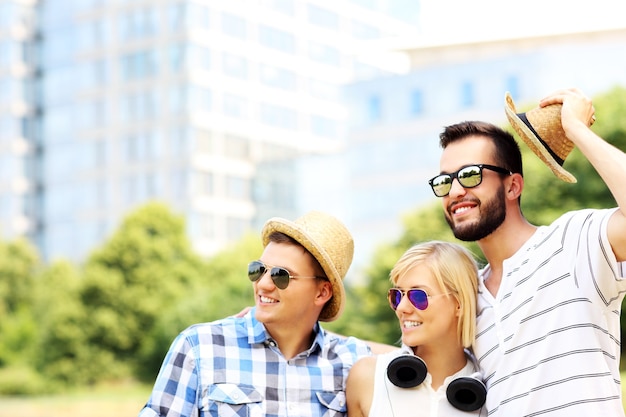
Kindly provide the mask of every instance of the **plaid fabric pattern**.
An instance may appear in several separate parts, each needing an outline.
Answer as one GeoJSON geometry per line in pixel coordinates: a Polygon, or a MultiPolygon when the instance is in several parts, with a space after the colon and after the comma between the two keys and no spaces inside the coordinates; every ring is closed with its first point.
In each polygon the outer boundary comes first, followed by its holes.
{"type": "Polygon", "coordinates": [[[170,416],[279,416],[318,417],[346,416],[346,404],[344,388],[349,370],[356,360],[371,353],[364,342],[354,338],[343,338],[328,334],[317,324],[315,329],[316,337],[311,347],[294,358],[286,360],[261,323],[254,319],[254,310],[240,318],[230,317],[216,322],[193,325],[182,332],[173,342],[164,360],[149,400],[139,417],[170,416]]]}

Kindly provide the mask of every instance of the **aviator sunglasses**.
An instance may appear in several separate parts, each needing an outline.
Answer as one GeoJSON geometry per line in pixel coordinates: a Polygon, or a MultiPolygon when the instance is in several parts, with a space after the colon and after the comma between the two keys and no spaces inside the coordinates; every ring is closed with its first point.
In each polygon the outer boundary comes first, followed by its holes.
{"type": "Polygon", "coordinates": [[[481,184],[483,175],[482,174],[483,169],[488,169],[503,174],[512,175],[512,172],[503,168],[487,164],[471,164],[463,167],[456,172],[438,175],[428,181],[436,197],[444,197],[449,194],[454,178],[458,179],[460,185],[466,188],[471,188],[476,187],[481,184]]]}
{"type": "Polygon", "coordinates": [[[396,288],[392,288],[388,290],[388,298],[390,305],[393,310],[397,309],[404,295],[406,294],[411,304],[416,308],[420,310],[426,310],[429,304],[427,299],[434,297],[442,295],[446,295],[450,294],[449,292],[430,296],[424,290],[420,289],[414,289],[404,290],[396,288]]]}
{"type": "Polygon", "coordinates": [[[248,266],[248,278],[253,282],[257,281],[269,270],[271,279],[276,287],[282,290],[287,288],[291,279],[298,278],[313,278],[326,279],[325,277],[315,276],[294,276],[284,267],[271,266],[267,265],[260,261],[251,261],[248,266]]]}

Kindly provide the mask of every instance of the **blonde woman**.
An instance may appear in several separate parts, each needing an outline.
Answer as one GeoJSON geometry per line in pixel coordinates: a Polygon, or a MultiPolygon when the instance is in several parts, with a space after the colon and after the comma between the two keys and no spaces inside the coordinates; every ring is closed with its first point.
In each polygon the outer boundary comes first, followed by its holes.
{"type": "Polygon", "coordinates": [[[486,392],[474,359],[469,350],[474,340],[475,328],[477,285],[477,265],[471,253],[458,244],[438,241],[432,241],[415,245],[405,252],[393,268],[390,275],[392,286],[388,294],[390,305],[396,312],[402,332],[402,347],[396,351],[361,359],[354,365],[349,374],[346,390],[349,417],[385,416],[462,416],[487,414],[482,410],[486,392]]]}

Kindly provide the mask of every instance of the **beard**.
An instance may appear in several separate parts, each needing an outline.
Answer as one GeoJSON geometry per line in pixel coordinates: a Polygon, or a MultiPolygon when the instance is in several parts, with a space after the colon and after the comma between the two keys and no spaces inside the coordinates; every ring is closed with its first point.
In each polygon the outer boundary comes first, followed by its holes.
{"type": "Polygon", "coordinates": [[[501,186],[494,197],[484,203],[480,202],[479,208],[480,212],[480,217],[478,221],[468,224],[460,225],[456,225],[450,215],[446,211],[445,217],[455,237],[460,240],[468,242],[478,241],[489,235],[499,227],[504,222],[506,215],[505,198],[504,187],[501,186]]]}

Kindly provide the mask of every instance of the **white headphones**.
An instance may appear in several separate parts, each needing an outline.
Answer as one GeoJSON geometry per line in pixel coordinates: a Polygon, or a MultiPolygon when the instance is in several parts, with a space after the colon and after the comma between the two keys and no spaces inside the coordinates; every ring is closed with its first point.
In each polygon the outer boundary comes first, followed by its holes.
{"type": "MultiPolygon", "coordinates": [[[[482,378],[476,358],[469,350],[465,349],[466,354],[476,370],[476,372],[469,376],[458,377],[451,381],[447,388],[446,393],[447,398],[450,404],[456,408],[463,411],[476,411],[484,405],[486,398],[487,390],[482,378]]],[[[420,385],[426,377],[427,373],[427,367],[424,361],[419,357],[408,352],[392,360],[387,367],[387,376],[390,382],[401,388],[411,388],[420,385]]]]}

